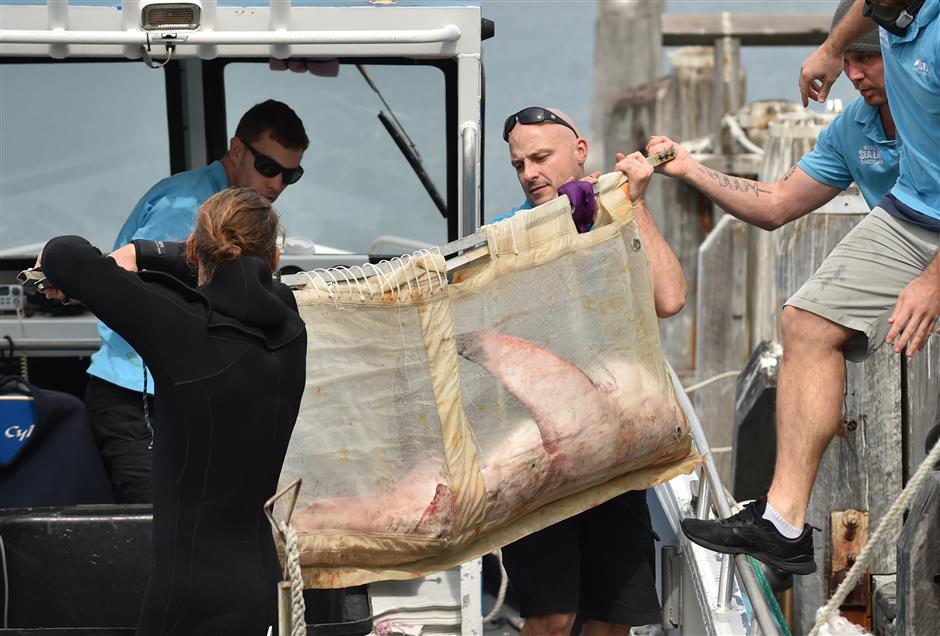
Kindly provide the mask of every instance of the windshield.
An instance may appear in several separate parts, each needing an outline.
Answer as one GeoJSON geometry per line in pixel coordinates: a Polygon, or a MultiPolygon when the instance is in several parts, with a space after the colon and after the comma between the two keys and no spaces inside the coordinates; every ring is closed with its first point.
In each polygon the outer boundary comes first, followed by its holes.
{"type": "Polygon", "coordinates": [[[38,243],[60,234],[77,234],[85,237],[103,250],[108,250],[137,200],[156,182],[169,174],[166,104],[163,73],[148,70],[140,63],[103,63],[81,62],[73,63],[0,63],[0,251],[38,243]]]}
{"type": "MultiPolygon", "coordinates": [[[[389,235],[421,243],[436,244],[446,243],[446,222],[377,115],[387,109],[353,64],[344,64],[336,77],[320,77],[309,72],[271,71],[265,63],[228,63],[225,72],[227,130],[231,137],[241,115],[255,103],[273,97],[290,105],[303,120],[311,144],[303,159],[305,174],[299,182],[287,188],[275,203],[289,236],[302,236],[322,246],[365,254],[375,239],[389,235]]],[[[434,185],[446,199],[445,79],[440,69],[428,66],[370,66],[366,70],[416,147],[434,185]]]]}
{"type": "MultiPolygon", "coordinates": [[[[9,63],[0,65],[0,250],[38,253],[37,244],[59,234],[79,234],[103,250],[110,250],[120,228],[138,200],[155,183],[170,174],[165,77],[137,62],[74,62],[65,63],[9,63]]],[[[254,104],[271,97],[288,103],[303,120],[311,143],[303,162],[304,178],[286,189],[276,203],[289,237],[303,237],[316,244],[318,252],[341,251],[389,254],[410,251],[424,244],[446,243],[447,223],[377,116],[388,109],[352,63],[342,66],[337,77],[271,70],[266,62],[233,62],[224,67],[226,136],[231,137],[242,114],[254,104]]],[[[445,78],[439,69],[429,66],[371,66],[366,69],[420,154],[431,181],[446,201],[445,78]]]]}

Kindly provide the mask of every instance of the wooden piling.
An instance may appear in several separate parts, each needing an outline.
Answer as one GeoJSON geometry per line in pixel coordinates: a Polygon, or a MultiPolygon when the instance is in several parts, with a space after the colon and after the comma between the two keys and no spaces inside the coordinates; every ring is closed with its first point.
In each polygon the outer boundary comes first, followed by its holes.
{"type": "MultiPolygon", "coordinates": [[[[703,242],[698,253],[698,281],[695,365],[695,381],[700,382],[730,371],[743,369],[748,361],[746,330],[747,258],[747,225],[731,216],[725,216],[703,242]]],[[[732,453],[735,393],[735,377],[729,377],[697,390],[693,396],[693,403],[714,454],[715,462],[723,483],[730,486],[732,482],[732,453]]]]}
{"type": "Polygon", "coordinates": [[[661,22],[666,0],[608,0],[597,4],[594,49],[594,71],[590,136],[592,148],[589,159],[588,171],[609,171],[615,153],[621,149],[614,147],[608,147],[605,142],[605,131],[611,101],[626,88],[643,84],[659,76],[662,56],[661,35],[661,22]]]}
{"type": "MultiPolygon", "coordinates": [[[[774,274],[781,245],[797,226],[791,225],[772,233],[752,226],[750,230],[749,279],[748,283],[753,292],[749,297],[749,313],[751,320],[749,334],[751,350],[765,340],[779,340],[777,325],[782,302],[796,289],[782,292],[775,283],[774,274]]],[[[770,125],[764,157],[758,177],[761,182],[774,182],[781,178],[803,155],[812,150],[817,136],[833,117],[804,111],[780,114],[770,125]]],[[[868,211],[866,206],[854,211],[863,214],[868,211]]],[[[805,278],[799,279],[801,285],[815,269],[815,265],[805,278]]]]}
{"type": "Polygon", "coordinates": [[[897,633],[914,635],[935,633],[940,623],[940,470],[931,474],[923,485],[911,508],[910,515],[898,542],[897,605],[897,633]]]}
{"type": "MultiPolygon", "coordinates": [[[[713,78],[714,53],[711,47],[687,47],[672,53],[670,60],[676,70],[676,75],[663,77],[622,91],[613,97],[609,105],[604,135],[604,146],[627,153],[644,148],[651,134],[663,134],[681,142],[710,135],[713,123],[711,111],[713,78]]],[[[660,323],[665,355],[684,379],[691,378],[695,357],[695,319],[698,248],[713,223],[712,204],[696,190],[677,180],[656,175],[647,189],[647,203],[664,237],[678,257],[688,281],[688,291],[685,309],[677,315],[660,323]]]]}
{"type": "Polygon", "coordinates": [[[904,400],[905,443],[903,454],[905,459],[904,474],[905,482],[909,479],[925,457],[925,439],[929,430],[940,421],[940,333],[934,333],[929,339],[926,347],[910,359],[902,359],[904,378],[903,386],[904,400]]]}

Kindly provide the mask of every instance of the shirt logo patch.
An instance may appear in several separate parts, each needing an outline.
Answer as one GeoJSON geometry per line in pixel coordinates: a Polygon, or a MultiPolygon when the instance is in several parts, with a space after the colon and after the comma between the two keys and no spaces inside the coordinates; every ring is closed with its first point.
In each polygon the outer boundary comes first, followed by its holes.
{"type": "Polygon", "coordinates": [[[866,145],[858,150],[859,163],[866,165],[879,165],[883,163],[883,161],[880,150],[875,145],[866,145]]]}
{"type": "Polygon", "coordinates": [[[927,61],[921,58],[916,58],[913,64],[913,68],[918,72],[925,75],[930,75],[930,70],[929,65],[927,61]]]}

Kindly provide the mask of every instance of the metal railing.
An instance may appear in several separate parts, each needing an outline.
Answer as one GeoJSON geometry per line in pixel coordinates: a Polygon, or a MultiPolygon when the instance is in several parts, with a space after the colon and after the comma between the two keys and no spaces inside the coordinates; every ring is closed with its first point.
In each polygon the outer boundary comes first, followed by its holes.
{"type": "Polygon", "coordinates": [[[478,230],[477,213],[478,209],[477,200],[478,189],[477,170],[477,152],[478,124],[471,122],[465,122],[461,127],[463,175],[462,187],[463,201],[459,216],[458,231],[461,237],[472,235],[478,230]]]}
{"type": "MultiPolygon", "coordinates": [[[[670,365],[669,369],[680,405],[685,412],[694,443],[702,458],[702,473],[706,479],[700,481],[700,490],[696,516],[702,519],[707,518],[709,510],[707,502],[709,498],[721,518],[731,516],[731,509],[706,437],[692,405],[676,373],[670,365]]],[[[732,559],[727,555],[723,555],[720,573],[717,609],[726,609],[730,607],[735,569],[736,564],[738,578],[751,603],[755,618],[764,636],[779,636],[781,632],[761,586],[752,568],[747,555],[739,554],[732,559]]]]}
{"type": "Polygon", "coordinates": [[[79,337],[45,338],[24,337],[4,336],[0,342],[0,353],[14,355],[54,351],[89,354],[97,351],[100,346],[100,339],[96,337],[79,337]]]}
{"type": "Polygon", "coordinates": [[[446,25],[440,28],[428,29],[341,30],[305,31],[193,31],[151,32],[139,30],[116,31],[70,30],[30,30],[0,29],[0,44],[96,45],[130,45],[134,46],[163,45],[240,45],[369,44],[408,44],[456,42],[460,37],[460,29],[455,25],[446,25]]]}

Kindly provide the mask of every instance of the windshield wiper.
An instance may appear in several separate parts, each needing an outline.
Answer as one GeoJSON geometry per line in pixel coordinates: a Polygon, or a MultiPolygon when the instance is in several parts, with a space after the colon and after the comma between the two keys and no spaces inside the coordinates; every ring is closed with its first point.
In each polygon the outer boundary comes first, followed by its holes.
{"type": "Polygon", "coordinates": [[[372,90],[376,93],[391,116],[386,115],[385,111],[380,111],[377,116],[411,167],[443,217],[447,219],[447,209],[446,204],[424,168],[420,155],[415,145],[398,120],[390,106],[363,66],[357,63],[356,67],[372,90]]]}

